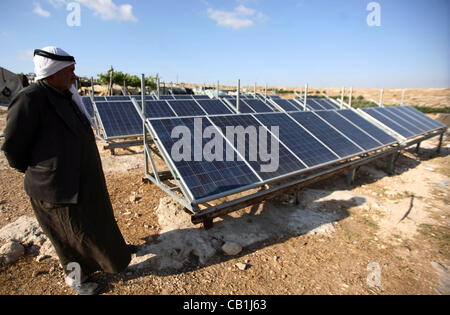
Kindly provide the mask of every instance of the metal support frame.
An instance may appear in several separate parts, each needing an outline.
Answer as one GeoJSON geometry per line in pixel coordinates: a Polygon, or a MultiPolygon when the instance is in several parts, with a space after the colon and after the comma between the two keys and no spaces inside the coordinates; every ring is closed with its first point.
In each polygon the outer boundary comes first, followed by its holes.
{"type": "Polygon", "coordinates": [[[237,92],[236,107],[237,113],[240,113],[240,79],[238,79],[237,86],[237,92]]]}
{"type": "Polygon", "coordinates": [[[443,137],[445,132],[447,131],[445,129],[440,136],[439,141],[438,147],[437,149],[437,153],[440,154],[442,150],[443,137]]]}
{"type": "Polygon", "coordinates": [[[349,107],[352,107],[352,97],[353,87],[350,87],[349,104],[348,102],[349,107]]]}
{"type": "Polygon", "coordinates": [[[379,103],[378,103],[380,107],[384,107],[383,104],[383,95],[384,91],[383,87],[380,91],[380,98],[379,103]]]}
{"type": "Polygon", "coordinates": [[[307,109],[307,102],[308,88],[308,84],[305,84],[305,91],[304,96],[305,94],[303,108],[305,112],[307,109]]]}

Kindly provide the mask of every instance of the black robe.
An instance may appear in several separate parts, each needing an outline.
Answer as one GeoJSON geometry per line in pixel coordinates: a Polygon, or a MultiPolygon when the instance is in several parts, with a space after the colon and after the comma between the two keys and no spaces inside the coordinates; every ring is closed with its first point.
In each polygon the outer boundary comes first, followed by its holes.
{"type": "Polygon", "coordinates": [[[127,267],[131,259],[131,254],[122,236],[115,220],[94,135],[87,119],[72,101],[70,93],[62,94],[41,82],[37,92],[47,94],[54,104],[57,99],[56,110],[59,114],[52,117],[56,120],[64,118],[65,122],[42,119],[46,110],[49,116],[55,106],[48,104],[42,104],[42,94],[39,103],[34,104],[30,93],[22,93],[24,99],[15,100],[10,106],[5,134],[5,144],[3,148],[11,166],[26,166],[25,188],[30,197],[36,217],[44,232],[52,242],[64,268],[71,262],[77,262],[85,275],[100,270],[111,273],[118,273],[127,267]],[[15,161],[21,141],[20,132],[13,132],[17,129],[12,125],[21,123],[25,127],[27,122],[35,127],[32,138],[23,141],[31,147],[23,153],[30,156],[21,156],[15,161]],[[14,114],[22,110],[13,106],[24,107],[40,106],[40,111],[33,118],[41,121],[23,122],[27,116],[14,114]],[[36,146],[33,139],[44,139],[50,136],[52,144],[60,149],[48,149],[52,154],[33,153],[33,149],[41,152],[44,145],[36,146]],[[47,135],[43,136],[38,133],[48,133],[48,128],[52,130],[58,128],[61,135],[65,133],[66,137],[47,135]],[[35,156],[45,156],[45,159],[24,165],[25,161],[36,160],[35,156]],[[73,169],[64,171],[60,169],[61,165],[73,169]],[[58,143],[58,141],[65,138],[65,143],[58,143]],[[70,177],[73,172],[77,176],[70,177]],[[70,159],[70,163],[64,160],[70,159]]]}

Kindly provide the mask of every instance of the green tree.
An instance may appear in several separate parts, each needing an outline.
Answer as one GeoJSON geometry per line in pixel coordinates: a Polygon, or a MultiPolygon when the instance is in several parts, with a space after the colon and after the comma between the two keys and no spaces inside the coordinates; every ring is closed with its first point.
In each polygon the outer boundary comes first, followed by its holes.
{"type": "MultiPolygon", "coordinates": [[[[113,73],[112,80],[113,84],[116,84],[122,86],[125,80],[126,85],[137,88],[141,87],[141,81],[140,76],[127,74],[120,71],[116,71],[113,73]]],[[[106,85],[109,84],[110,78],[110,69],[105,73],[101,73],[97,75],[99,83],[106,85]]],[[[154,76],[145,77],[145,86],[147,87],[156,88],[156,80],[154,76]]]]}

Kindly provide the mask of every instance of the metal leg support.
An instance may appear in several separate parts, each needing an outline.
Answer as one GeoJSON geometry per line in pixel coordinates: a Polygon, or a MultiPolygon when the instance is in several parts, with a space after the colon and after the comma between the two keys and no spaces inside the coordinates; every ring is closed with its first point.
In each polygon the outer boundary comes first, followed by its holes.
{"type": "Polygon", "coordinates": [[[419,150],[421,142],[418,142],[416,148],[416,152],[419,152],[419,150]]]}
{"type": "Polygon", "coordinates": [[[437,153],[440,154],[441,152],[443,140],[444,133],[443,132],[440,136],[439,140],[439,144],[437,149],[437,153]]]}
{"type": "Polygon", "coordinates": [[[395,159],[396,154],[394,153],[389,156],[387,168],[387,173],[390,175],[394,175],[395,168],[395,164],[396,158],[395,159]]]}
{"type": "Polygon", "coordinates": [[[351,168],[348,173],[347,178],[347,185],[351,186],[352,185],[353,185],[356,173],[356,168],[351,168]]]}

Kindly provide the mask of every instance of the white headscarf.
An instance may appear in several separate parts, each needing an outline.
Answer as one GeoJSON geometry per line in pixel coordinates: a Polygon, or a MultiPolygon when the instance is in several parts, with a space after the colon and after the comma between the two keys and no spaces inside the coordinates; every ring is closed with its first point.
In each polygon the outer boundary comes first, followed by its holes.
{"type": "MultiPolygon", "coordinates": [[[[60,61],[44,57],[39,55],[34,55],[33,59],[35,67],[35,76],[36,74],[35,81],[37,81],[46,78],[67,67],[76,63],[72,61],[60,61]]],[[[61,49],[53,46],[46,46],[42,50],[56,55],[63,56],[70,56],[68,53],[61,49]]]]}
{"type": "MultiPolygon", "coordinates": [[[[36,76],[35,81],[41,80],[46,78],[71,65],[76,63],[73,61],[61,61],[48,58],[38,55],[34,55],[33,59],[35,67],[35,72],[36,76]]],[[[72,93],[72,99],[79,108],[81,112],[85,115],[92,124],[91,118],[86,109],[82,101],[81,97],[75,87],[72,85],[69,91],[72,93]]],[[[53,46],[47,46],[40,50],[42,50],[56,55],[63,56],[70,56],[68,53],[61,49],[53,46]]]]}

